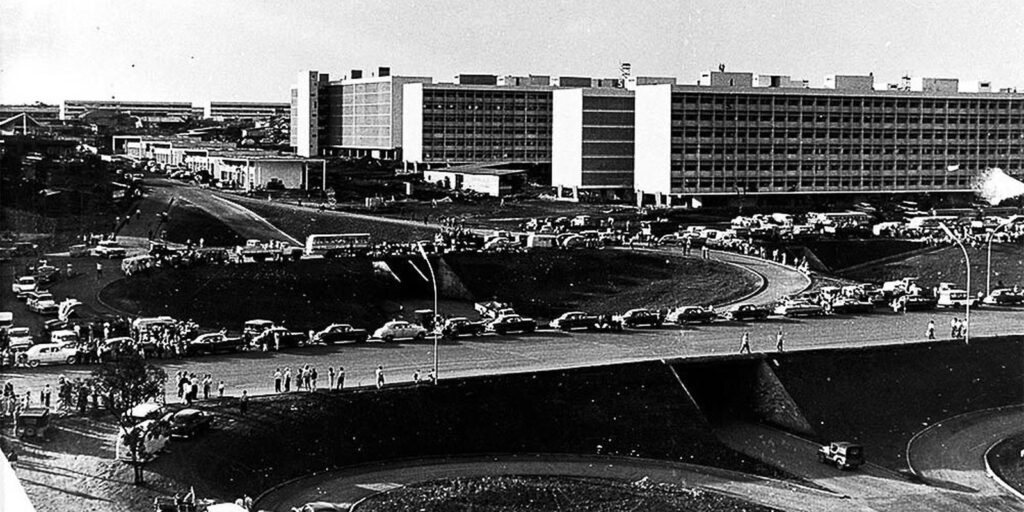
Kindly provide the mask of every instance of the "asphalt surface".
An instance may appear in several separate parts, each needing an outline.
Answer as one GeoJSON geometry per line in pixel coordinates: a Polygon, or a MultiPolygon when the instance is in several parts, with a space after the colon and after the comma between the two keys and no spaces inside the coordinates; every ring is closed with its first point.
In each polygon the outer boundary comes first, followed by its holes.
{"type": "Polygon", "coordinates": [[[1024,429],[1024,406],[1013,406],[972,412],[960,415],[935,423],[915,436],[907,446],[907,460],[913,471],[935,485],[947,485],[980,494],[1008,496],[1008,491],[987,476],[984,455],[988,449],[1000,441],[1024,429]]]}
{"type": "Polygon", "coordinates": [[[255,505],[270,510],[289,510],[294,506],[317,501],[349,505],[376,493],[417,482],[448,478],[506,475],[541,475],[613,479],[634,482],[646,478],[652,483],[666,483],[679,486],[705,488],[786,510],[828,511],[837,510],[857,510],[837,496],[799,485],[713,468],[661,461],[611,457],[564,455],[525,455],[481,458],[462,458],[447,460],[431,460],[355,467],[308,477],[279,487],[263,495],[255,505]]]}

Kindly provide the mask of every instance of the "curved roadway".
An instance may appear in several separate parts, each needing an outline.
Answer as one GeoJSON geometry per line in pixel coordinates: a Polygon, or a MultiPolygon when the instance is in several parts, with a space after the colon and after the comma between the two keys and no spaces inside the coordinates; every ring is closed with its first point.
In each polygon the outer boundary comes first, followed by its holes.
{"type": "Polygon", "coordinates": [[[936,423],[921,431],[907,445],[907,461],[913,471],[931,484],[961,489],[982,496],[987,496],[1005,506],[1000,510],[1024,510],[1024,504],[986,474],[985,454],[989,448],[1004,439],[1024,429],[1024,406],[1011,406],[972,412],[952,417],[936,423]]]}

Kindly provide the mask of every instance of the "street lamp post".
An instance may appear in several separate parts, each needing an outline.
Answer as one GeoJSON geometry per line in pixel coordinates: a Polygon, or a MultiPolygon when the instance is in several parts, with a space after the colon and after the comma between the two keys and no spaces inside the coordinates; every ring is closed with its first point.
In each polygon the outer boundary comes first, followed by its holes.
{"type": "MultiPolygon", "coordinates": [[[[422,242],[419,242],[418,247],[422,256],[426,262],[431,276],[431,280],[433,287],[434,311],[434,324],[439,317],[438,294],[438,290],[435,272],[432,264],[422,242]]],[[[433,347],[433,381],[436,385],[439,380],[438,338],[439,334],[437,325],[433,325],[434,340],[433,347]]]]}
{"type": "Polygon", "coordinates": [[[967,298],[965,304],[966,315],[964,332],[965,344],[969,344],[970,328],[970,305],[972,298],[970,283],[971,283],[971,267],[968,253],[960,238],[954,235],[948,226],[944,223],[940,223],[940,226],[947,235],[958,245],[962,252],[965,259],[966,267],[966,290],[967,298]]]}
{"type": "Polygon", "coordinates": [[[987,237],[987,261],[986,284],[986,296],[991,294],[991,289],[990,285],[991,277],[991,267],[992,245],[994,236],[999,230],[1012,224],[1018,220],[1020,216],[1012,216],[1000,224],[990,232],[987,237]]]}

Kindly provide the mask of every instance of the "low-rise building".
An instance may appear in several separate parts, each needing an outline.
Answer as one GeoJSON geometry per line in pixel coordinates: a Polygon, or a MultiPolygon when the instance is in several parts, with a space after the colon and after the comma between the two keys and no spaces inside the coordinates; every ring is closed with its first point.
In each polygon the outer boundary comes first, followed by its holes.
{"type": "Polygon", "coordinates": [[[323,189],[326,185],[326,161],[322,159],[297,157],[264,151],[240,150],[233,151],[217,150],[209,150],[206,155],[189,155],[183,160],[186,167],[195,172],[205,171],[224,188],[234,188],[246,190],[273,188],[298,189],[308,190],[312,188],[323,189]]]}
{"type": "Polygon", "coordinates": [[[424,180],[452,190],[468,190],[496,197],[509,195],[519,191],[525,183],[527,171],[523,169],[508,168],[502,165],[467,165],[455,167],[428,169],[423,170],[424,180]]]}

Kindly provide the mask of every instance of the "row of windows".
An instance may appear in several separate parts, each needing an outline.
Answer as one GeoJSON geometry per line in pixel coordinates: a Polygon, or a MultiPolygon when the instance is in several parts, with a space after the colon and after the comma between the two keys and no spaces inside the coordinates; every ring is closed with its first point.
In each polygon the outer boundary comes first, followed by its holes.
{"type": "Polygon", "coordinates": [[[671,133],[673,137],[704,138],[712,137],[721,138],[775,138],[834,139],[907,139],[911,140],[922,139],[958,139],[962,140],[972,138],[998,138],[1012,140],[1024,140],[1024,130],[1019,131],[1007,129],[938,131],[895,131],[891,130],[866,132],[857,130],[835,130],[787,128],[732,130],[714,127],[675,126],[671,133]]]}
{"type": "Polygon", "coordinates": [[[427,162],[440,162],[449,161],[453,162],[468,161],[503,161],[508,160],[531,161],[539,162],[546,161],[550,161],[551,156],[550,152],[540,151],[528,151],[520,149],[514,151],[510,150],[485,152],[477,151],[432,151],[423,153],[423,159],[427,162]]]}
{"type": "Polygon", "coordinates": [[[672,108],[680,108],[696,106],[764,106],[776,106],[826,108],[833,109],[837,108],[914,109],[948,109],[981,110],[1009,109],[1020,110],[1024,109],[1020,98],[990,99],[928,99],[889,97],[837,97],[815,96],[753,95],[723,95],[689,94],[674,94],[672,108]]]}
{"type": "Polygon", "coordinates": [[[689,112],[673,116],[673,120],[713,122],[732,126],[736,123],[798,123],[819,125],[823,124],[858,127],[868,127],[865,125],[896,124],[903,126],[969,125],[1004,124],[1019,124],[1024,122],[1024,115],[968,116],[969,115],[942,117],[915,115],[877,115],[865,114],[861,115],[817,114],[796,113],[786,114],[765,112],[760,115],[753,113],[745,114],[727,113],[689,112]]]}
{"type": "Polygon", "coordinates": [[[897,178],[885,179],[881,177],[875,177],[860,179],[779,179],[770,181],[760,180],[733,179],[724,177],[719,179],[707,178],[702,180],[694,179],[676,179],[672,181],[673,193],[726,192],[739,194],[743,191],[750,192],[787,192],[810,191],[846,191],[875,190],[910,190],[959,189],[969,188],[970,184],[969,180],[945,181],[934,179],[919,179],[897,178]]]}
{"type": "Polygon", "coordinates": [[[965,170],[990,167],[1015,168],[1021,163],[1020,159],[981,159],[964,162],[963,171],[950,171],[945,163],[924,162],[903,160],[895,161],[839,161],[827,162],[787,161],[699,161],[673,162],[670,167],[673,174],[689,175],[720,174],[730,174],[740,176],[760,177],[781,173],[808,175],[871,175],[875,174],[884,175],[895,173],[918,175],[930,175],[953,179],[970,178],[975,173],[965,170]]]}
{"type": "Polygon", "coordinates": [[[492,148],[517,147],[545,147],[550,148],[552,143],[548,140],[518,140],[512,141],[504,140],[496,141],[465,140],[461,141],[425,141],[424,148],[430,148],[436,150],[467,148],[483,148],[487,147],[492,148]]]}

